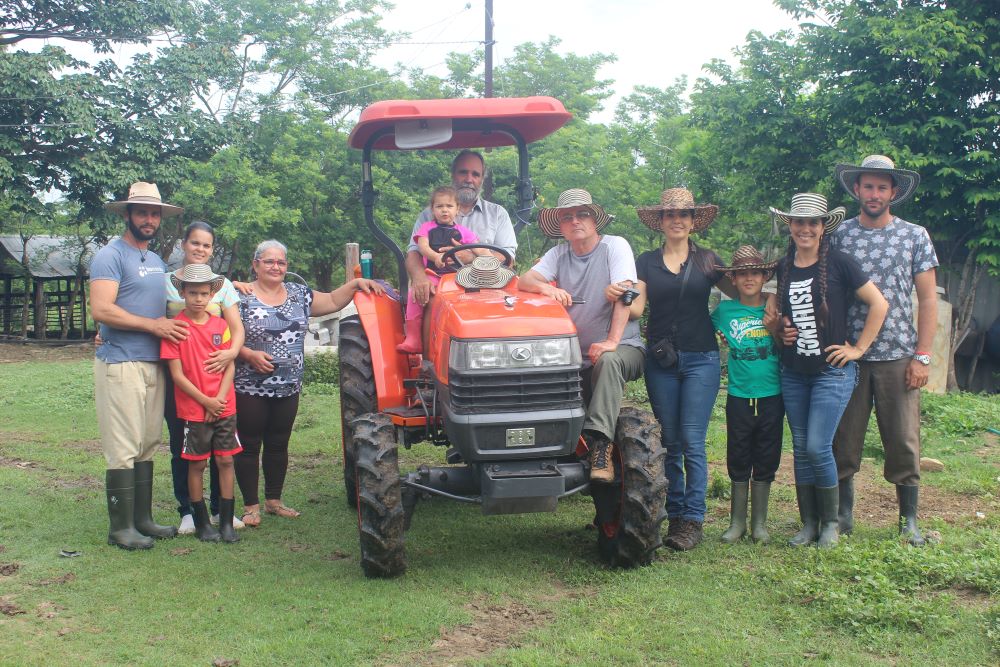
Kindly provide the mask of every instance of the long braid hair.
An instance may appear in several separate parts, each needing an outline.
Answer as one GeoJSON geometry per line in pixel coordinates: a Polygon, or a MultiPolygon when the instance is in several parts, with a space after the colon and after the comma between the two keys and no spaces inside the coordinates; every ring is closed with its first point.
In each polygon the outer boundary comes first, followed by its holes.
{"type": "Polygon", "coordinates": [[[816,310],[817,326],[818,332],[823,332],[829,316],[829,311],[827,303],[827,285],[828,263],[827,259],[830,246],[829,236],[825,231],[821,239],[819,249],[818,267],[817,265],[820,302],[816,310]]]}
{"type": "MultiPolygon", "coordinates": [[[[817,280],[819,288],[819,302],[815,309],[815,315],[817,323],[817,329],[822,332],[825,328],[829,314],[827,298],[828,258],[830,246],[829,234],[824,231],[819,246],[817,268],[818,275],[817,280]]],[[[784,260],[779,271],[776,291],[779,322],[783,322],[783,314],[784,292],[788,285],[788,277],[795,258],[796,247],[793,239],[790,236],[784,260]]]]}

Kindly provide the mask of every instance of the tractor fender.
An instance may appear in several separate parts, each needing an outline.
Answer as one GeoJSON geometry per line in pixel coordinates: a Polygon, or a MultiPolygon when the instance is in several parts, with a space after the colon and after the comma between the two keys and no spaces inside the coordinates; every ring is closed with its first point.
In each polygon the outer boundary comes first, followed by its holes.
{"type": "Polygon", "coordinates": [[[354,295],[354,303],[357,309],[359,318],[369,343],[377,398],[378,411],[383,411],[388,408],[406,405],[406,391],[402,382],[416,373],[410,368],[408,354],[396,352],[396,346],[403,341],[403,320],[402,311],[398,302],[387,295],[359,292],[354,295]]]}

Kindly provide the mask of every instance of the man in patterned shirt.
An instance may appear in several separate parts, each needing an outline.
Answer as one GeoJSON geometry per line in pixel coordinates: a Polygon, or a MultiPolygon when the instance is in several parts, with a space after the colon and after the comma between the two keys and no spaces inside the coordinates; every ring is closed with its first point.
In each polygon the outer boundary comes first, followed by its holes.
{"type": "MultiPolygon", "coordinates": [[[[893,216],[890,209],[911,197],[921,179],[916,172],[895,168],[889,157],[874,155],[866,157],[860,166],[837,164],[834,175],[842,187],[861,204],[858,216],[841,224],[833,238],[833,245],[855,258],[889,302],[890,308],[880,334],[859,363],[858,383],[836,433],[834,448],[840,482],[840,533],[849,534],[853,528],[854,474],[859,470],[863,444],[873,404],[885,453],[884,478],[896,485],[900,531],[914,547],[925,545],[917,525],[920,435],[919,428],[920,388],[927,384],[932,343],[937,322],[936,285],[937,255],[925,228],[893,216]],[[915,287],[919,308],[917,327],[914,332],[911,294],[915,287]]],[[[857,301],[849,310],[849,331],[855,338],[863,327],[868,306],[857,301]]]]}

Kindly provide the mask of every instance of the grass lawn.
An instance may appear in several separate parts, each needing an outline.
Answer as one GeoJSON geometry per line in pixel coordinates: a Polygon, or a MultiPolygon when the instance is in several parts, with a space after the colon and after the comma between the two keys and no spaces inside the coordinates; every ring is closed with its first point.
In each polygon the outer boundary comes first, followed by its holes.
{"type": "MultiPolygon", "coordinates": [[[[946,471],[923,475],[922,528],[939,534],[939,541],[919,551],[895,540],[895,492],[881,477],[877,431],[873,423],[858,484],[857,532],[834,550],[790,549],[783,543],[797,529],[790,461],[787,453],[771,498],[771,545],[722,545],[718,538],[727,525],[724,414],[720,400],[710,429],[709,457],[713,467],[705,544],[683,555],[663,549],[653,566],[632,571],[607,570],[597,559],[589,497],[571,497],[553,514],[483,517],[476,508],[438,500],[420,501],[407,540],[409,571],[398,581],[368,581],[360,572],[356,517],[345,502],[340,459],[339,404],[334,385],[307,385],[295,432],[284,501],[304,512],[298,521],[265,516],[260,529],[243,531],[238,545],[204,544],[189,536],[161,542],[151,551],[131,553],[108,547],[103,468],[94,413],[91,364],[84,354],[0,364],[0,664],[7,665],[313,665],[799,664],[805,661],[850,665],[888,664],[996,665],[1000,658],[1000,442],[985,429],[1000,428],[1000,399],[962,394],[925,399],[924,454],[944,461],[946,471]],[[60,558],[62,548],[83,552],[78,558],[60,558]]],[[[169,456],[165,445],[156,457],[155,511],[159,521],[177,521],[169,476],[169,456]]],[[[443,451],[422,444],[401,456],[406,470],[419,462],[441,464],[443,451]]],[[[641,387],[632,387],[631,399],[645,400],[641,387]]]]}

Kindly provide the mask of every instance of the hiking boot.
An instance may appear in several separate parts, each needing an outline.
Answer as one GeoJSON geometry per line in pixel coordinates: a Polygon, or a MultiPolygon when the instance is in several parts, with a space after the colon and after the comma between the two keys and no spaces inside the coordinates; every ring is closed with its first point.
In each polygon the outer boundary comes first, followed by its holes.
{"type": "Polygon", "coordinates": [[[839,531],[841,535],[849,535],[853,532],[854,522],[853,514],[854,498],[854,475],[839,481],[839,504],[838,515],[839,531]]]}
{"type": "Polygon", "coordinates": [[[838,506],[839,502],[839,487],[815,487],[819,520],[819,533],[816,545],[820,548],[828,548],[836,545],[839,540],[838,506]]]}
{"type": "Polygon", "coordinates": [[[899,506],[899,534],[906,537],[909,544],[916,547],[922,547],[927,543],[917,527],[918,486],[909,486],[897,485],[896,489],[899,506]]]}
{"type": "Polygon", "coordinates": [[[590,475],[591,482],[600,483],[610,483],[614,481],[614,467],[612,459],[614,445],[601,435],[596,434],[586,438],[590,453],[589,459],[591,468],[590,475]]]}
{"type": "Polygon", "coordinates": [[[818,524],[818,513],[816,497],[816,487],[812,485],[796,485],[796,495],[800,516],[803,526],[798,533],[789,540],[789,546],[805,546],[815,542],[819,535],[818,524]]]}
{"type": "Polygon", "coordinates": [[[675,540],[681,535],[685,522],[686,521],[678,517],[673,517],[668,519],[668,528],[667,533],[664,539],[664,544],[670,548],[677,550],[678,548],[676,545],[675,540]]]}
{"type": "Polygon", "coordinates": [[[771,485],[771,482],[763,482],[753,481],[751,484],[751,518],[750,522],[751,526],[751,539],[755,542],[765,544],[769,543],[769,535],[766,526],[768,511],[769,494],[771,485]]]}
{"type": "Polygon", "coordinates": [[[729,528],[721,535],[721,542],[728,544],[736,544],[747,532],[747,508],[749,485],[749,481],[742,482],[731,482],[731,520],[729,528]]]}
{"type": "Polygon", "coordinates": [[[684,520],[682,531],[674,540],[675,550],[684,551],[690,550],[702,542],[703,538],[703,523],[690,520],[684,520]]]}

